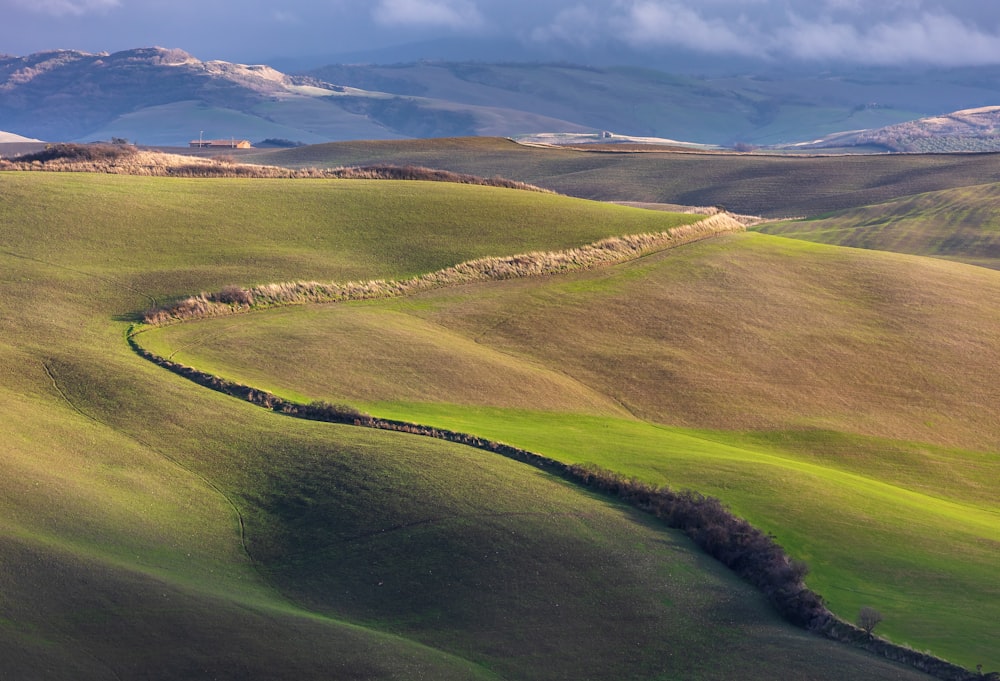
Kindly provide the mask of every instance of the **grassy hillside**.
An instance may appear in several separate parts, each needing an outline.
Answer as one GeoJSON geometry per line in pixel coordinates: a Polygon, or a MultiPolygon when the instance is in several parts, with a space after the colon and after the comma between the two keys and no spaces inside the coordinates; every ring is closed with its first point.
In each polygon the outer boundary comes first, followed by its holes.
{"type": "Polygon", "coordinates": [[[279,310],[162,328],[142,336],[149,347],[176,360],[291,397],[345,401],[382,415],[480,434],[569,462],[591,462],[657,483],[690,487],[718,495],[812,565],[811,583],[845,618],[872,603],[887,615],[883,628],[893,639],[986,669],[1000,665],[994,654],[1000,603],[994,577],[999,537],[994,483],[1000,476],[1000,428],[994,414],[1000,395],[991,376],[1000,362],[1000,278],[992,271],[914,257],[862,252],[752,234],[699,242],[611,269],[556,277],[474,285],[389,301],[279,310]]]}
{"type": "Polygon", "coordinates": [[[862,248],[930,256],[1000,269],[1000,184],[987,184],[910,196],[880,204],[841,212],[804,221],[765,224],[758,229],[763,232],[823,243],[862,248]]]}
{"type": "Polygon", "coordinates": [[[607,153],[521,146],[505,139],[462,139],[338,143],[271,152],[262,152],[241,158],[290,167],[358,165],[377,163],[414,164],[489,177],[497,175],[536,184],[573,196],[601,200],[623,200],[705,206],[723,206],[734,212],[775,217],[807,216],[872,204],[923,192],[1000,181],[1000,155],[896,155],[801,157],[708,153],[607,153]]]}
{"type": "Polygon", "coordinates": [[[312,277],[400,276],[488,253],[567,247],[621,230],[643,231],[672,217],[524,192],[391,182],[188,180],[91,175],[0,174],[0,279],[0,388],[5,422],[0,483],[0,594],[0,650],[6,674],[19,679],[222,678],[268,677],[390,679],[728,678],[918,679],[916,674],[800,633],[779,622],[760,598],[674,535],[628,511],[515,463],[432,441],[287,419],[205,390],[137,358],[122,340],[131,313],[159,300],[229,283],[312,277]]]}

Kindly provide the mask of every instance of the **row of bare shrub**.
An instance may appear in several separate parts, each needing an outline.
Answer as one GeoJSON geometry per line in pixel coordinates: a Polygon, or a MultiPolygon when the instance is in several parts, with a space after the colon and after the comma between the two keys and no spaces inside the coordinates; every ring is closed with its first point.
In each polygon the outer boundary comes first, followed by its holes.
{"type": "Polygon", "coordinates": [[[894,662],[914,668],[944,681],[1000,681],[1000,673],[973,672],[938,657],[875,637],[861,628],[837,617],[827,609],[821,597],[806,586],[803,580],[809,570],[805,563],[790,558],[772,535],[766,534],[735,514],[718,499],[689,490],[675,491],[665,486],[658,487],[596,466],[567,466],[567,477],[621,499],[633,506],[654,515],[670,527],[681,530],[703,550],[760,590],[780,614],[791,623],[833,640],[852,645],[894,662]]]}
{"type": "Polygon", "coordinates": [[[230,381],[160,357],[142,348],[133,335],[129,340],[133,349],[143,357],[198,384],[277,412],[305,419],[348,424],[427,436],[478,448],[534,465],[615,497],[660,519],[669,527],[680,529],[702,549],[759,589],[785,618],[804,629],[821,630],[829,626],[832,616],[818,595],[808,589],[802,581],[807,569],[804,563],[790,559],[773,538],[732,513],[719,499],[688,490],[676,492],[666,487],[658,487],[593,466],[568,465],[532,452],[468,434],[405,422],[372,417],[347,406],[316,402],[306,405],[291,402],[268,392],[230,381]]]}
{"type": "Polygon", "coordinates": [[[18,162],[29,164],[44,164],[58,161],[88,163],[108,163],[134,155],[139,151],[135,146],[126,144],[92,144],[58,143],[46,145],[44,149],[17,157],[18,162]]]}
{"type": "Polygon", "coordinates": [[[441,287],[485,281],[547,275],[594,268],[627,261],[649,253],[718,234],[745,231],[744,225],[724,214],[718,214],[698,222],[661,232],[609,238],[579,248],[550,252],[534,252],[505,257],[487,257],[465,262],[448,268],[402,280],[375,280],[343,283],[295,282],[268,284],[247,288],[228,286],[215,293],[204,293],[146,311],[143,315],[143,322],[155,325],[199,318],[229,315],[257,309],[286,305],[395,297],[441,287]]]}
{"type": "Polygon", "coordinates": [[[774,538],[736,516],[719,499],[688,490],[678,492],[665,487],[659,487],[600,468],[588,466],[571,466],[569,470],[572,477],[585,485],[615,496],[663,520],[668,526],[681,530],[702,549],[759,589],[785,618],[798,626],[812,630],[822,630],[833,616],[824,605],[821,597],[807,588],[802,580],[809,570],[804,563],[790,559],[774,538]]]}
{"type": "Polygon", "coordinates": [[[670,527],[681,530],[702,549],[760,590],[779,613],[794,624],[831,639],[857,646],[890,660],[913,667],[944,681],[1000,681],[1000,673],[974,673],[934,656],[870,636],[863,630],[834,616],[824,605],[821,597],[802,582],[809,569],[803,562],[791,559],[775,539],[734,514],[719,499],[688,490],[675,491],[665,486],[656,486],[594,466],[568,465],[526,450],[465,433],[367,415],[352,407],[317,401],[306,405],[289,401],[270,393],[212,375],[159,356],[141,347],[133,334],[128,337],[130,347],[142,357],[198,384],[276,412],[303,419],[352,425],[430,437],[477,448],[529,464],[619,499],[640,510],[653,515],[670,527]]]}
{"type": "Polygon", "coordinates": [[[516,189],[552,194],[556,192],[527,183],[496,176],[489,178],[413,165],[401,166],[383,164],[367,166],[338,168],[325,171],[329,177],[345,179],[382,179],[445,182],[516,189]]]}
{"type": "Polygon", "coordinates": [[[701,548],[762,591],[779,612],[796,625],[815,630],[821,630],[832,617],[818,596],[807,588],[801,580],[808,570],[803,563],[791,560],[774,539],[736,516],[717,499],[691,491],[675,492],[665,487],[657,487],[595,467],[568,465],[532,452],[468,434],[400,421],[375,418],[347,406],[318,402],[305,405],[286,400],[271,393],[233,382],[161,357],[146,350],[131,335],[129,342],[133,349],[143,357],[198,384],[280,413],[305,419],[348,424],[420,435],[471,446],[534,465],[620,499],[663,520],[668,526],[682,530],[701,548]]]}

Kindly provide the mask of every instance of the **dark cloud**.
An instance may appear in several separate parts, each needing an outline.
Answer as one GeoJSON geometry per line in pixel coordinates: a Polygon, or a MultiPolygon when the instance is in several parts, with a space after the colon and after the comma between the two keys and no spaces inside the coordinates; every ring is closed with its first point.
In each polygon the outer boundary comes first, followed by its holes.
{"type": "Polygon", "coordinates": [[[520,40],[527,45],[571,46],[577,49],[619,43],[638,50],[663,51],[679,48],[711,55],[754,56],[770,60],[830,60],[880,64],[917,63],[954,65],[1000,63],[1000,4],[966,0],[882,0],[877,3],[866,0],[504,0],[280,0],[0,0],[0,52],[20,54],[54,48],[112,51],[150,45],[180,47],[200,57],[245,60],[277,55],[331,54],[377,48],[439,37],[472,36],[488,39],[520,40]]]}
{"type": "Polygon", "coordinates": [[[677,47],[712,54],[755,56],[766,59],[830,60],[877,64],[918,63],[957,65],[1000,62],[1000,6],[966,2],[940,3],[917,0],[887,0],[877,4],[862,0],[790,1],[762,0],[705,0],[701,3],[681,0],[594,0],[578,2],[555,13],[549,23],[535,27],[530,36],[537,41],[571,40],[580,43],[612,39],[637,47],[651,49],[677,47]]]}

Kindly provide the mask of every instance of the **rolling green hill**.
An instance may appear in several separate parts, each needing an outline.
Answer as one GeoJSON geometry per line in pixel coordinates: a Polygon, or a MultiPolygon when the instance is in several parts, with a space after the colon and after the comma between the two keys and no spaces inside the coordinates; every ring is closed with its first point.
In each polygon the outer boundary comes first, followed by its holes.
{"type": "Polygon", "coordinates": [[[995,666],[998,525],[994,483],[1000,476],[1000,432],[994,410],[1000,396],[991,375],[1000,361],[1000,279],[993,271],[926,259],[849,250],[751,234],[718,237],[599,271],[443,289],[398,300],[286,309],[164,327],[141,336],[151,349],[181,362],[290,397],[347,402],[384,416],[482,435],[571,463],[592,462],[648,481],[694,488],[721,497],[813,566],[810,583],[846,619],[872,600],[887,615],[883,630],[894,639],[965,663],[995,666]]]}
{"type": "Polygon", "coordinates": [[[765,224],[759,231],[828,244],[923,255],[1000,269],[1000,185],[989,184],[909,196],[877,205],[854,209],[805,221],[765,224]]]}
{"type": "Polygon", "coordinates": [[[313,278],[399,277],[488,253],[569,247],[620,231],[645,231],[674,217],[526,192],[465,186],[349,181],[192,180],[71,174],[0,174],[0,277],[0,387],[5,422],[0,483],[0,653],[6,674],[18,679],[203,678],[263,677],[393,679],[731,678],[918,679],[919,674],[796,631],[778,620],[761,598],[674,535],[629,510],[518,464],[445,443],[284,418],[205,390],[147,363],[129,350],[123,338],[133,312],[161,300],[229,283],[313,278]]]}
{"type": "Polygon", "coordinates": [[[955,155],[789,156],[754,154],[649,152],[615,153],[530,147],[502,139],[460,138],[456,139],[337,143],[240,156],[243,160],[293,167],[330,167],[384,163],[420,165],[489,177],[497,175],[536,184],[573,196],[606,201],[638,201],[700,206],[723,206],[732,212],[773,217],[810,216],[882,202],[919,193],[1000,181],[1000,154],[955,155]]]}

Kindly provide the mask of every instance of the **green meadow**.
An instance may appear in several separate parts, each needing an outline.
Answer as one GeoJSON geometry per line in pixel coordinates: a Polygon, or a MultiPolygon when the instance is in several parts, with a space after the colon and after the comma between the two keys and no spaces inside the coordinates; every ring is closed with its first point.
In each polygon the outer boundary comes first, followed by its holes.
{"type": "MultiPolygon", "coordinates": [[[[521,679],[922,678],[919,674],[791,628],[754,591],[693,548],[685,538],[622,506],[512,461],[438,441],[286,418],[206,390],[142,360],[128,348],[124,336],[138,312],[153,304],[221,286],[309,278],[329,280],[406,276],[479,256],[572,247],[609,235],[665,229],[691,219],[514,190],[421,183],[342,181],[197,180],[74,174],[0,174],[0,388],[4,420],[0,485],[0,652],[5,676],[21,679],[179,678],[521,679]]],[[[524,414],[507,424],[537,438],[558,413],[570,413],[565,427],[651,429],[595,390],[581,388],[569,372],[553,376],[536,357],[499,359],[487,344],[483,373],[516,371],[536,383],[528,412],[503,405],[482,412],[456,376],[420,396],[397,397],[384,410],[442,419],[475,417],[486,432],[498,416],[524,414]],[[452,412],[438,397],[451,389],[463,405],[452,412]]],[[[308,355],[323,339],[304,340],[296,363],[330,379],[325,390],[281,372],[285,354],[257,365],[258,353],[236,356],[244,337],[235,325],[210,332],[230,353],[205,362],[220,372],[248,373],[302,396],[340,394],[333,366],[308,355]]],[[[466,332],[457,328],[439,338],[425,335],[426,346],[447,353],[466,332]]],[[[389,307],[387,314],[412,320],[397,330],[405,338],[432,322],[389,307]]],[[[209,354],[215,347],[198,323],[164,330],[199,333],[195,346],[209,354]]],[[[299,308],[303,321],[333,309],[382,311],[375,305],[299,308]]],[[[396,300],[395,305],[432,311],[439,303],[396,300]]],[[[272,317],[262,314],[216,321],[243,324],[272,317]]],[[[148,335],[151,343],[174,344],[176,337],[148,335]]],[[[459,301],[463,292],[443,289],[438,294],[459,301]]],[[[942,460],[965,453],[940,449],[942,460]]],[[[376,394],[358,401],[376,408],[376,394]]],[[[195,362],[189,346],[178,357],[195,362]]],[[[415,373],[400,386],[420,383],[415,373]]]]}
{"type": "Polygon", "coordinates": [[[892,640],[966,664],[994,666],[1000,599],[995,578],[1000,532],[995,480],[1000,479],[1000,427],[994,411],[1000,397],[992,369],[1000,364],[1000,279],[993,270],[917,257],[840,248],[758,234],[740,234],[700,241],[602,270],[448,288],[394,300],[289,308],[162,327],[142,334],[141,344],[165,357],[292,398],[349,403],[370,413],[481,435],[570,463],[592,463],[654,483],[692,489],[718,496],[812,567],[807,581],[845,619],[871,604],[886,615],[880,630],[892,640]]]}

